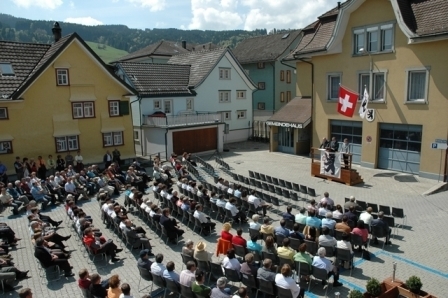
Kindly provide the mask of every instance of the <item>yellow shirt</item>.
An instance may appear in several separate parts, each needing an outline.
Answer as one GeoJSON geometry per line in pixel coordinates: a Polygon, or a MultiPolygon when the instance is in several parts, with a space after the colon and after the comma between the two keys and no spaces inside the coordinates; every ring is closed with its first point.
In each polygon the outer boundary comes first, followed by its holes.
{"type": "Polygon", "coordinates": [[[270,234],[274,235],[274,227],[271,225],[264,225],[264,224],[261,226],[260,233],[266,234],[270,234]]]}
{"type": "Polygon", "coordinates": [[[283,258],[293,260],[294,256],[296,252],[292,248],[288,247],[286,248],[282,246],[277,248],[277,252],[278,256],[283,258]]]}
{"type": "Polygon", "coordinates": [[[120,288],[118,287],[114,289],[110,288],[108,289],[107,294],[107,298],[119,298],[119,297],[122,292],[120,288]]]}

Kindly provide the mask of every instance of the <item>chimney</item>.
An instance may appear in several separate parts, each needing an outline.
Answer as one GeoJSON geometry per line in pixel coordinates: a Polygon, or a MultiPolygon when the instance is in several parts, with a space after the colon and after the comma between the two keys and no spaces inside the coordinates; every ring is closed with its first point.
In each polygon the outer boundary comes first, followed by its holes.
{"type": "Polygon", "coordinates": [[[55,22],[53,26],[52,31],[54,38],[54,42],[56,42],[60,40],[61,38],[61,34],[62,28],[61,30],[60,26],[58,22],[55,22]]]}
{"type": "Polygon", "coordinates": [[[337,2],[338,6],[338,9],[342,8],[341,7],[341,2],[337,2]]]}
{"type": "Polygon", "coordinates": [[[182,42],[182,48],[186,49],[186,42],[184,39],[182,42]]]}

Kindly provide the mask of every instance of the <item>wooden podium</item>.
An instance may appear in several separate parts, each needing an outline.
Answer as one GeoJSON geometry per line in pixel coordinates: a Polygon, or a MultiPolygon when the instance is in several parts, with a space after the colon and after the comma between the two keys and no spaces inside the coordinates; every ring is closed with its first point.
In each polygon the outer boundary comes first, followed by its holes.
{"type": "Polygon", "coordinates": [[[320,150],[317,148],[311,148],[312,157],[311,166],[311,176],[323,178],[332,181],[343,183],[350,186],[357,185],[355,184],[363,183],[363,179],[355,169],[352,169],[352,154],[347,154],[348,158],[348,166],[346,169],[343,162],[341,165],[341,173],[340,178],[335,177],[323,174],[320,173],[321,162],[320,161],[320,150]],[[316,154],[318,154],[318,158],[314,158],[316,154]]]}

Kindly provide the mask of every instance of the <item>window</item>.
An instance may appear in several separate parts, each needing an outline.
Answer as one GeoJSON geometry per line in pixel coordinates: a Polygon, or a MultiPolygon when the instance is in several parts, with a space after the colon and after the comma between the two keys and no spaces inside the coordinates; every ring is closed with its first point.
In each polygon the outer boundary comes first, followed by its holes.
{"type": "Polygon", "coordinates": [[[230,80],[230,70],[231,72],[230,68],[219,68],[219,79],[222,80],[230,80]]]}
{"type": "Polygon", "coordinates": [[[77,119],[82,118],[91,118],[95,117],[94,104],[93,102],[74,102],[72,104],[73,118],[77,119]]]}
{"type": "Polygon", "coordinates": [[[236,91],[237,97],[237,99],[245,99],[246,97],[246,91],[244,90],[238,90],[236,91]]]}
{"type": "Polygon", "coordinates": [[[194,99],[192,98],[187,98],[186,101],[186,109],[187,111],[191,111],[194,110],[194,99]]]}
{"type": "Polygon", "coordinates": [[[285,96],[284,92],[280,92],[280,102],[282,102],[282,104],[285,100],[285,96]]]}
{"type": "Polygon", "coordinates": [[[4,120],[8,119],[8,111],[6,107],[2,108],[0,108],[0,120],[4,120]]]}
{"type": "Polygon", "coordinates": [[[123,145],[123,132],[111,132],[109,133],[103,133],[103,145],[104,147],[117,146],[123,145]]]}
{"type": "Polygon", "coordinates": [[[291,83],[291,72],[292,71],[288,70],[286,72],[286,81],[288,84],[291,83]]]}
{"type": "Polygon", "coordinates": [[[354,54],[362,54],[366,51],[371,53],[382,52],[389,52],[393,50],[393,36],[394,24],[387,24],[371,25],[364,27],[360,28],[356,28],[353,32],[353,42],[354,48],[353,50],[354,54]],[[363,48],[364,52],[360,50],[363,48]]]}
{"type": "Polygon", "coordinates": [[[157,110],[161,109],[161,101],[159,100],[154,100],[154,109],[157,110]]]}
{"type": "Polygon", "coordinates": [[[68,69],[56,69],[57,81],[57,85],[60,86],[68,86],[69,84],[69,78],[68,69]]]}
{"type": "Polygon", "coordinates": [[[280,73],[280,81],[284,81],[285,79],[285,74],[284,70],[281,70],[280,73]]]}
{"type": "Polygon", "coordinates": [[[330,100],[337,100],[339,96],[339,89],[341,81],[341,74],[329,74],[328,77],[328,88],[327,95],[328,93],[327,99],[330,100]]]}
{"type": "Polygon", "coordinates": [[[261,62],[257,63],[257,68],[260,69],[264,69],[265,67],[265,63],[264,62],[261,62]]]}
{"type": "Polygon", "coordinates": [[[79,143],[78,136],[65,136],[63,137],[57,137],[55,138],[56,146],[56,152],[75,151],[79,150],[79,143]]]}
{"type": "Polygon", "coordinates": [[[135,141],[139,141],[140,139],[139,135],[139,131],[136,131],[135,129],[134,134],[134,139],[135,141]]]}
{"type": "Polygon", "coordinates": [[[120,116],[120,101],[109,101],[109,116],[111,117],[120,116]]]}
{"type": "Polygon", "coordinates": [[[289,102],[291,101],[291,91],[287,91],[286,94],[286,101],[289,102]]]}
{"type": "Polygon", "coordinates": [[[8,154],[13,153],[12,146],[12,142],[10,141],[0,141],[0,154],[8,154]]]}
{"type": "Polygon", "coordinates": [[[225,120],[231,120],[231,112],[229,111],[224,111],[226,112],[222,112],[222,118],[225,120]]]}
{"type": "Polygon", "coordinates": [[[230,95],[230,91],[219,91],[219,102],[222,103],[226,103],[231,101],[230,95]]]}
{"type": "Polygon", "coordinates": [[[257,105],[258,110],[265,110],[265,103],[258,103],[258,107],[257,105]]]}
{"type": "Polygon", "coordinates": [[[258,85],[258,89],[261,90],[265,90],[265,82],[259,82],[258,85]]]}
{"type": "Polygon", "coordinates": [[[240,110],[238,111],[237,112],[237,118],[240,119],[245,119],[246,117],[246,110],[240,110]]]}
{"type": "Polygon", "coordinates": [[[386,76],[386,72],[373,72],[372,75],[372,82],[370,79],[370,74],[364,73],[359,74],[359,101],[362,100],[365,88],[366,88],[369,95],[369,101],[385,101],[386,76]],[[373,88],[369,85],[372,83],[373,88]]]}
{"type": "Polygon", "coordinates": [[[164,113],[169,115],[170,114],[172,113],[172,100],[164,100],[164,113]]]}
{"type": "Polygon", "coordinates": [[[1,62],[0,65],[0,72],[2,76],[15,76],[15,73],[13,68],[11,64],[12,63],[1,62]]]}
{"type": "Polygon", "coordinates": [[[428,82],[429,78],[429,68],[425,69],[417,69],[407,70],[407,89],[406,102],[419,103],[427,103],[428,82]]]}

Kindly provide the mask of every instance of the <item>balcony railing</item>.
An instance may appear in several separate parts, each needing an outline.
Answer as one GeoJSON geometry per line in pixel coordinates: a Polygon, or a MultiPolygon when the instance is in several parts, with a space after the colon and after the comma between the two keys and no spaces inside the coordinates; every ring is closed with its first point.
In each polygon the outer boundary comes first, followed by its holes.
{"type": "Polygon", "coordinates": [[[220,113],[201,113],[199,114],[189,114],[172,116],[160,117],[155,117],[144,115],[145,119],[144,120],[144,124],[154,127],[163,127],[161,128],[174,127],[188,126],[208,124],[220,122],[222,121],[220,113]]]}

